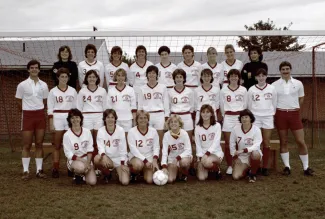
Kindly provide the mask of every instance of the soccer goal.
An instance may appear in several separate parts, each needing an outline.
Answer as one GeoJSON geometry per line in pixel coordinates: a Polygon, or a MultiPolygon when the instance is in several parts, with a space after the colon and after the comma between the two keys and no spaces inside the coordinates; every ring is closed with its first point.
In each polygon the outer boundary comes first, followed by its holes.
{"type": "Polygon", "coordinates": [[[10,139],[20,133],[21,115],[17,108],[14,96],[18,83],[27,78],[26,63],[32,59],[38,59],[41,63],[41,71],[40,78],[48,83],[50,90],[54,85],[51,75],[52,64],[58,60],[57,56],[59,47],[66,45],[71,48],[73,59],[77,64],[85,59],[84,50],[87,44],[94,44],[97,49],[97,60],[101,60],[105,66],[109,63],[110,52],[113,46],[120,46],[123,51],[124,59],[129,64],[135,61],[135,50],[138,45],[144,45],[147,50],[147,59],[155,64],[160,62],[160,57],[157,52],[160,46],[166,45],[171,49],[170,61],[177,64],[183,61],[182,48],[186,43],[194,47],[195,60],[205,64],[207,60],[207,49],[214,46],[217,51],[217,62],[221,63],[225,58],[224,49],[227,44],[232,44],[235,49],[235,58],[240,60],[244,63],[249,62],[247,50],[249,45],[258,45],[262,47],[263,53],[263,60],[268,66],[269,84],[280,76],[278,66],[283,61],[288,61],[293,65],[292,75],[303,82],[305,91],[305,99],[302,108],[302,118],[304,122],[307,142],[309,146],[314,147],[325,142],[322,137],[325,129],[325,107],[321,104],[325,104],[325,85],[325,52],[325,31],[286,31],[118,31],[74,32],[0,32],[0,81],[1,85],[0,104],[0,137],[10,139]]]}

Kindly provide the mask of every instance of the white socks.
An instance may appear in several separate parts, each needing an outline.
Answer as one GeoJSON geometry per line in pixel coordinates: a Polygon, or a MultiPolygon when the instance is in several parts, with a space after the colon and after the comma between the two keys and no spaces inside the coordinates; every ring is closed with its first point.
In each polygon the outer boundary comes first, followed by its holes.
{"type": "Polygon", "coordinates": [[[29,169],[30,157],[26,158],[22,158],[23,170],[25,172],[29,172],[29,169]]]}
{"type": "Polygon", "coordinates": [[[299,155],[299,156],[301,160],[303,165],[303,169],[305,170],[309,167],[309,163],[308,154],[304,155],[299,155]]]}
{"type": "Polygon", "coordinates": [[[282,160],[285,166],[285,167],[289,167],[290,169],[289,158],[289,152],[285,152],[287,153],[280,153],[282,160]]]}
{"type": "Polygon", "coordinates": [[[43,158],[35,158],[36,164],[36,172],[37,174],[39,170],[43,170],[42,169],[43,158]]]}

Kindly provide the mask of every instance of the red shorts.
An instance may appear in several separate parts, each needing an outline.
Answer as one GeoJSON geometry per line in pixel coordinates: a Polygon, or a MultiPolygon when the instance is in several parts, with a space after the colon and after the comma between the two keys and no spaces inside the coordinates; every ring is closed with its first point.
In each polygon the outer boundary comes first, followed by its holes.
{"type": "Polygon", "coordinates": [[[292,130],[296,130],[303,129],[303,125],[301,121],[300,115],[300,111],[298,110],[294,111],[290,111],[278,110],[277,108],[275,116],[275,124],[277,129],[282,130],[288,130],[288,129],[292,130]]]}
{"type": "Polygon", "coordinates": [[[32,111],[25,110],[23,111],[22,120],[22,131],[33,131],[38,129],[42,129],[45,130],[46,128],[46,122],[44,109],[40,110],[30,110],[32,111]]]}

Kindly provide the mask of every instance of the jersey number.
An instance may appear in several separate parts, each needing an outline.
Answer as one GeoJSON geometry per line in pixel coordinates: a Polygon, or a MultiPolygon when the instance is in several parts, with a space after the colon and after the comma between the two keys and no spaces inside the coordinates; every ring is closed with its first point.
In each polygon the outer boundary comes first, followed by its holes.
{"type": "Polygon", "coordinates": [[[148,94],[144,94],[144,97],[146,100],[151,99],[151,93],[146,93],[148,94]]]}
{"type": "Polygon", "coordinates": [[[78,143],[75,143],[74,145],[74,149],[77,150],[79,150],[79,146],[78,143]]]}
{"type": "Polygon", "coordinates": [[[202,141],[206,141],[206,135],[204,133],[201,137],[202,141]]]}
{"type": "Polygon", "coordinates": [[[175,96],[173,99],[173,104],[177,104],[177,98],[175,96]]]}
{"type": "Polygon", "coordinates": [[[87,96],[83,96],[83,102],[84,102],[90,101],[91,103],[91,96],[85,97],[87,96]]]}
{"type": "Polygon", "coordinates": [[[260,101],[260,95],[256,94],[254,98],[254,101],[260,101]]]}
{"type": "Polygon", "coordinates": [[[111,96],[112,101],[113,103],[117,102],[117,96],[111,96]]]}
{"type": "Polygon", "coordinates": [[[104,143],[107,147],[110,147],[110,141],[108,140],[105,144],[105,140],[104,143]]]}
{"type": "Polygon", "coordinates": [[[226,98],[227,102],[231,102],[231,96],[229,94],[226,98]]]}
{"type": "Polygon", "coordinates": [[[237,137],[237,144],[239,144],[242,138],[243,137],[237,137]]]}
{"type": "Polygon", "coordinates": [[[140,78],[140,73],[138,71],[136,74],[136,77],[140,78]]]}
{"type": "Polygon", "coordinates": [[[136,140],[136,143],[137,147],[143,147],[143,141],[141,140],[136,140]]]}
{"type": "Polygon", "coordinates": [[[63,101],[63,97],[61,96],[60,96],[56,97],[57,104],[58,103],[62,103],[63,101]]]}
{"type": "Polygon", "coordinates": [[[199,98],[201,99],[201,103],[203,100],[203,96],[199,96],[199,98]]]}

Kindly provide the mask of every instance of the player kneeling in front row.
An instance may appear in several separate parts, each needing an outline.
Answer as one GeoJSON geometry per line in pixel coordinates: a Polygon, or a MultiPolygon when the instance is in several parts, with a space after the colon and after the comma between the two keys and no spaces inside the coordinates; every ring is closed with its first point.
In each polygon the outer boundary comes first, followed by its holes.
{"type": "Polygon", "coordinates": [[[167,126],[169,131],[164,134],[163,142],[162,155],[162,162],[161,162],[163,170],[168,176],[168,183],[173,183],[176,179],[178,175],[180,181],[187,181],[187,178],[191,162],[192,162],[192,153],[191,142],[189,137],[187,133],[183,128],[183,122],[179,116],[174,114],[167,120],[167,126]]]}
{"type": "Polygon", "coordinates": [[[220,145],[221,132],[221,128],[220,124],[216,122],[215,114],[213,108],[209,104],[204,104],[200,110],[200,114],[198,124],[195,129],[196,157],[197,155],[197,176],[199,180],[206,180],[208,176],[208,170],[216,172],[216,179],[221,179],[220,165],[223,158],[224,154],[220,145]]]}
{"type": "Polygon", "coordinates": [[[110,169],[116,168],[120,183],[123,185],[129,185],[129,169],[126,165],[127,157],[127,150],[125,134],[124,129],[116,124],[117,118],[118,118],[115,110],[111,109],[106,109],[103,114],[103,119],[105,126],[101,127],[98,131],[97,137],[98,153],[94,160],[96,166],[100,169],[104,176],[104,179],[107,183],[111,176],[110,169]]]}
{"type": "Polygon", "coordinates": [[[244,109],[246,110],[241,111],[239,116],[239,120],[242,124],[236,126],[231,133],[230,138],[230,153],[233,157],[233,174],[232,172],[233,179],[237,180],[245,176],[248,171],[249,174],[249,182],[256,182],[256,173],[260,165],[262,154],[260,147],[262,141],[262,137],[261,130],[257,126],[253,125],[255,118],[253,114],[248,109],[244,109]]]}
{"type": "Polygon", "coordinates": [[[130,151],[129,155],[130,163],[131,181],[134,182],[141,171],[143,171],[144,176],[144,180],[150,185],[153,181],[153,175],[155,171],[159,169],[157,160],[159,156],[160,147],[159,142],[159,137],[155,128],[149,127],[150,116],[148,112],[138,111],[136,115],[136,120],[137,126],[130,129],[127,138],[130,151]]]}
{"type": "Polygon", "coordinates": [[[92,163],[91,164],[93,149],[93,139],[90,130],[82,127],[83,121],[83,116],[81,112],[77,109],[72,109],[69,113],[67,118],[69,127],[68,131],[64,134],[63,141],[64,152],[67,159],[67,165],[69,170],[75,174],[75,180],[76,184],[80,184],[83,180],[83,176],[85,176],[86,183],[90,185],[95,185],[97,181],[96,175],[92,163]]]}

